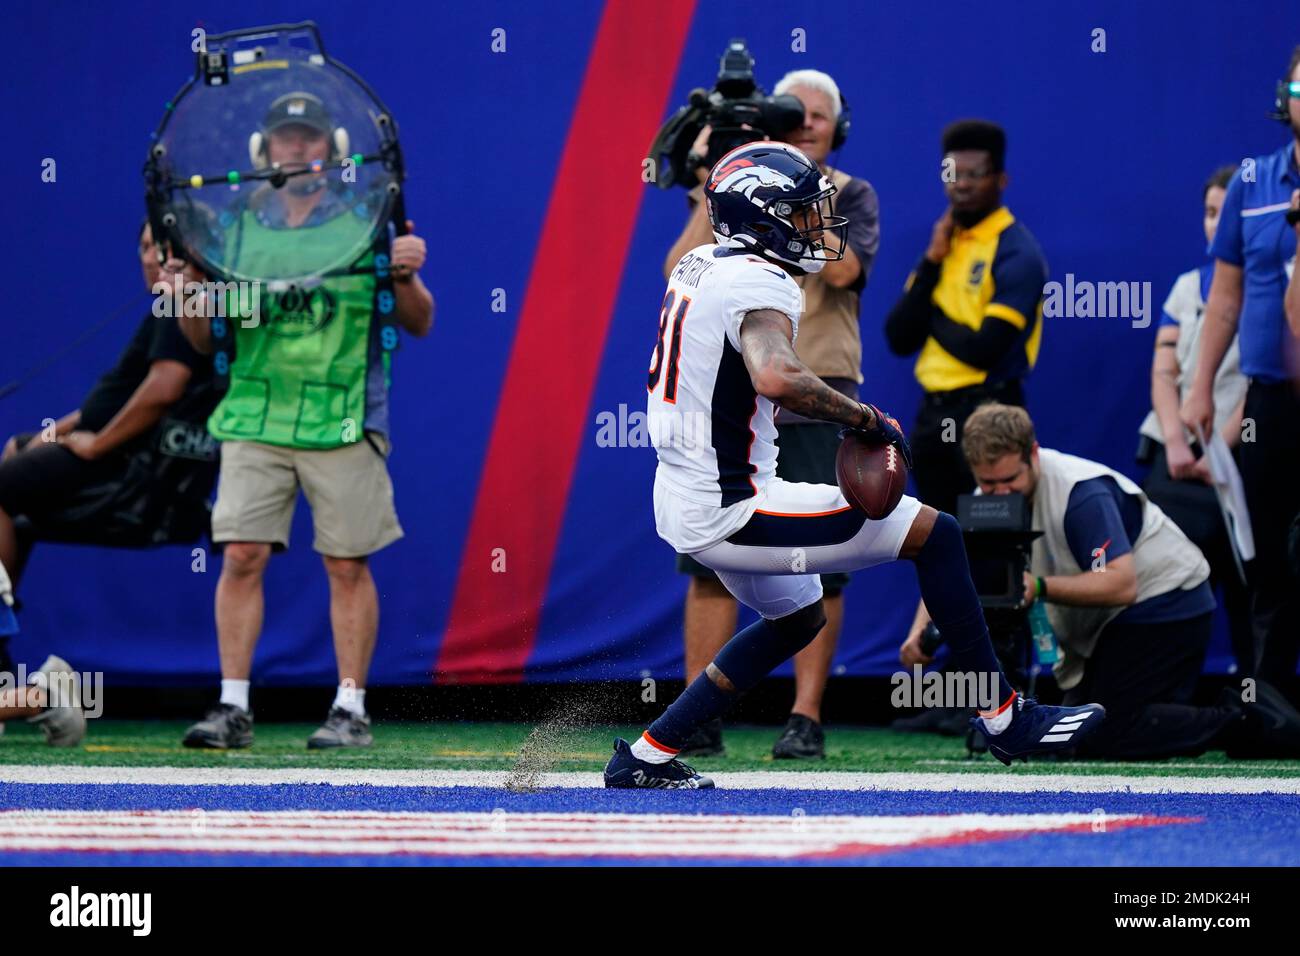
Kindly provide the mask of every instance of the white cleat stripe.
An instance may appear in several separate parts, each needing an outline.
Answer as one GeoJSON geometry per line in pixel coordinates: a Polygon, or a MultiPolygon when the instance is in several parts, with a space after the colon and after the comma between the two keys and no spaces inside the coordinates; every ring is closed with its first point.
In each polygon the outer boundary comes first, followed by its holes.
{"type": "Polygon", "coordinates": [[[1079,722],[1091,716],[1095,712],[1091,711],[1066,716],[1061,718],[1061,722],[1079,722]]]}
{"type": "Polygon", "coordinates": [[[1068,741],[1073,735],[1072,731],[1071,733],[1056,734],[1050,733],[1043,736],[1040,740],[1040,742],[1068,741]]]}

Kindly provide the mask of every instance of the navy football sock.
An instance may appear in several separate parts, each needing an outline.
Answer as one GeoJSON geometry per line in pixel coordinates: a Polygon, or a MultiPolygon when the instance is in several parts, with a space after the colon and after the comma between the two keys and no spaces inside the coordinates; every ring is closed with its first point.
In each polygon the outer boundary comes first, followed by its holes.
{"type": "MultiPolygon", "coordinates": [[[[760,619],[737,633],[724,647],[715,660],[716,667],[738,691],[748,690],[781,663],[791,657],[814,639],[826,621],[822,603],[818,601],[781,618],[772,620],[760,619]]],[[[735,692],[724,691],[709,678],[706,669],[646,732],[653,741],[670,750],[679,750],[696,728],[724,713],[736,696],[735,692]]]]}
{"type": "Polygon", "coordinates": [[[797,653],[810,643],[826,623],[823,602],[819,600],[783,617],[769,620],[761,619],[741,631],[726,644],[716,657],[717,667],[738,690],[745,691],[753,687],[779,665],[797,653]]]}
{"type": "Polygon", "coordinates": [[[696,728],[724,713],[734,701],[736,694],[721,690],[704,672],[700,674],[652,725],[645,733],[657,743],[673,751],[680,750],[696,728]]]}
{"type": "Polygon", "coordinates": [[[922,597],[931,617],[949,648],[953,667],[959,671],[976,674],[997,673],[999,685],[999,706],[1007,702],[1014,693],[1002,670],[992,646],[988,630],[971,576],[959,524],[951,515],[940,511],[929,536],[914,560],[922,597]]]}

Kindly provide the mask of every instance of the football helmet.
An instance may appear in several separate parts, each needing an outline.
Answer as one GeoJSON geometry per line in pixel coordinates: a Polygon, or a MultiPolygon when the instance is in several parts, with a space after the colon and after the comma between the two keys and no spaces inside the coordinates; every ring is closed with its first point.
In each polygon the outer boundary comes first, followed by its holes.
{"type": "Polygon", "coordinates": [[[717,243],[732,248],[743,248],[802,273],[818,273],[827,262],[843,259],[848,219],[832,215],[831,199],[838,189],[802,151],[787,144],[770,141],[760,141],[743,144],[722,157],[714,167],[704,185],[709,214],[717,243]]]}

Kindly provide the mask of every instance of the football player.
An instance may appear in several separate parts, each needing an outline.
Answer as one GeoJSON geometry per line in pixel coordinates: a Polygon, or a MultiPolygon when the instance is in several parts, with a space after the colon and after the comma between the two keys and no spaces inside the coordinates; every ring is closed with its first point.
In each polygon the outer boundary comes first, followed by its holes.
{"type": "Polygon", "coordinates": [[[910,449],[897,421],[873,405],[859,403],[830,388],[800,362],[792,348],[801,312],[801,293],[793,277],[815,272],[843,255],[847,220],[830,214],[835,187],[803,153],[788,144],[764,141],[741,145],[718,161],[704,187],[716,243],[688,251],[673,270],[660,312],[659,334],[648,375],[648,424],[659,460],[654,489],[656,530],[670,545],[715,570],[728,590],[761,618],[735,635],[706,669],[632,745],[619,738],[603,774],[607,788],[708,788],[714,784],[675,757],[697,726],[724,714],[735,698],[809,643],[825,623],[819,573],[858,570],[902,558],[915,563],[922,596],[960,671],[997,675],[998,705],[972,719],[989,740],[989,749],[999,760],[1072,747],[1102,721],[1105,710],[1096,704],[1070,708],[1044,706],[1016,694],[1001,671],[970,575],[959,526],[954,518],[905,495],[888,517],[874,522],[848,504],[837,486],[786,482],[776,477],[775,407],[831,422],[893,447],[910,468],[910,449]]]}

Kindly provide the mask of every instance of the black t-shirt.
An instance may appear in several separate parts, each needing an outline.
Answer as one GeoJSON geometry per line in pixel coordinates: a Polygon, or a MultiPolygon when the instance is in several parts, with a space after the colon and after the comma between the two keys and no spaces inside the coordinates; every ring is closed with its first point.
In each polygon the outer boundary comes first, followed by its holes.
{"type": "Polygon", "coordinates": [[[153,362],[159,360],[173,360],[187,365],[193,374],[186,391],[196,387],[212,375],[210,359],[196,352],[180,330],[176,318],[156,317],[150,312],[141,322],[134,335],[119,357],[116,365],[101,377],[82,403],[79,430],[100,431],[117,414],[144,380],[153,362]]]}

